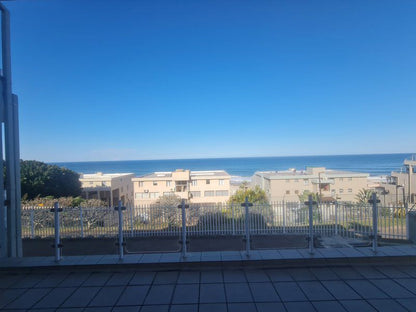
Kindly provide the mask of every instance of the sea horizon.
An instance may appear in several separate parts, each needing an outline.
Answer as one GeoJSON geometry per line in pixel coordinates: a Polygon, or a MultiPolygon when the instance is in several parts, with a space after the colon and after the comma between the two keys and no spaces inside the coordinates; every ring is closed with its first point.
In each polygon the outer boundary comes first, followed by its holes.
{"type": "Polygon", "coordinates": [[[393,171],[400,171],[404,160],[411,157],[413,153],[384,153],[382,154],[355,154],[333,155],[287,156],[236,157],[208,158],[161,159],[150,160],[128,160],[94,161],[54,162],[47,162],[49,163],[68,168],[79,173],[90,173],[101,172],[108,173],[131,172],[138,176],[144,175],[156,171],[173,171],[177,169],[204,170],[226,170],[231,176],[246,177],[251,177],[256,171],[285,170],[292,168],[302,170],[309,166],[321,166],[330,169],[369,173],[372,176],[388,175],[393,171]]]}

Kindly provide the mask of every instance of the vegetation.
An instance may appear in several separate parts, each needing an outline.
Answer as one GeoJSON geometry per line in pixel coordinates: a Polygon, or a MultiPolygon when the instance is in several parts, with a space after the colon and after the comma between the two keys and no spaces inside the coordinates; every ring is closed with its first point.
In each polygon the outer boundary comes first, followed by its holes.
{"type": "Polygon", "coordinates": [[[313,193],[309,191],[305,190],[303,193],[298,196],[301,203],[307,202],[310,194],[311,196],[312,194],[312,200],[318,202],[320,201],[320,198],[318,193],[313,193]]]}
{"type": "Polygon", "coordinates": [[[81,184],[79,180],[79,174],[71,170],[54,165],[49,165],[45,163],[37,161],[21,161],[20,163],[21,169],[21,184],[22,198],[25,200],[30,200],[39,197],[51,196],[54,198],[70,196],[76,197],[81,194],[81,184]]]}
{"type": "Polygon", "coordinates": [[[48,196],[44,197],[38,197],[31,200],[26,199],[22,200],[22,206],[31,207],[53,207],[54,202],[58,202],[61,207],[79,207],[81,206],[86,208],[99,207],[107,207],[108,203],[104,201],[96,199],[84,199],[80,197],[65,197],[55,198],[52,196],[48,196]]]}
{"type": "Polygon", "coordinates": [[[260,188],[259,186],[255,186],[254,188],[250,188],[247,183],[243,183],[234,195],[230,196],[229,203],[240,203],[240,204],[244,202],[246,197],[247,197],[249,202],[255,204],[264,204],[268,203],[267,195],[266,195],[265,191],[260,188]]]}
{"type": "Polygon", "coordinates": [[[371,199],[373,191],[368,189],[364,189],[360,189],[355,198],[359,204],[368,204],[368,201],[371,199]]]}

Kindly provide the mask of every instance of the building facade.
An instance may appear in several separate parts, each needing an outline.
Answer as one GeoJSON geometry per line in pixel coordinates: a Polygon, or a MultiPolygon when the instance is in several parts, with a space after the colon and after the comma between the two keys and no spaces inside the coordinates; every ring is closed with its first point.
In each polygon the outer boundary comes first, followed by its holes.
{"type": "Polygon", "coordinates": [[[124,205],[126,205],[133,202],[133,190],[132,179],[135,175],[132,173],[117,173],[105,174],[101,172],[98,172],[94,174],[81,174],[80,179],[82,190],[82,197],[88,199],[99,199],[107,202],[109,206],[117,206],[120,199],[124,205]]]}
{"type": "Polygon", "coordinates": [[[230,175],[226,172],[222,170],[204,171],[194,171],[178,169],[173,172],[156,172],[140,177],[132,179],[134,192],[134,204],[139,205],[152,204],[157,202],[159,198],[165,195],[176,195],[183,199],[189,200],[192,203],[208,204],[215,203],[224,203],[229,200],[230,192],[230,175]]]}
{"type": "Polygon", "coordinates": [[[367,179],[370,174],[344,171],[330,170],[323,167],[307,167],[306,170],[299,171],[295,169],[290,169],[286,171],[270,171],[256,172],[252,178],[252,184],[260,186],[266,193],[271,202],[278,201],[299,201],[299,195],[306,191],[319,194],[323,201],[341,201],[356,202],[355,198],[360,189],[367,189],[367,179]]]}
{"type": "Polygon", "coordinates": [[[402,190],[406,203],[412,204],[416,203],[416,161],[414,157],[410,160],[404,160],[404,170],[401,172],[392,172],[391,175],[392,180],[391,183],[402,190]]]}

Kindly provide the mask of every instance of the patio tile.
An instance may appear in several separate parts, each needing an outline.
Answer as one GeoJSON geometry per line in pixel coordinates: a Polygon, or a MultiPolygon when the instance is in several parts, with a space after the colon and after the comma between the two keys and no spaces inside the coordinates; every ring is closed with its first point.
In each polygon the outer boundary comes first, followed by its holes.
{"type": "Polygon", "coordinates": [[[18,274],[3,274],[5,275],[0,275],[0,288],[10,288],[13,284],[17,283],[21,278],[22,280],[22,275],[18,274]]]}
{"type": "Polygon", "coordinates": [[[181,261],[181,253],[165,253],[161,255],[159,262],[162,263],[177,263],[181,261]]]}
{"type": "Polygon", "coordinates": [[[174,292],[172,304],[187,304],[198,303],[199,301],[199,284],[188,284],[184,285],[177,285],[174,292]]]}
{"type": "Polygon", "coordinates": [[[89,306],[103,307],[106,306],[114,306],[123,291],[124,287],[118,286],[114,286],[116,287],[107,287],[101,288],[101,289],[94,298],[89,304],[89,306]]]}
{"type": "Polygon", "coordinates": [[[177,271],[167,271],[163,272],[157,272],[153,282],[154,285],[163,284],[175,284],[178,278],[178,274],[179,275],[177,271]]]}
{"type": "MultiPolygon", "coordinates": [[[[274,312],[285,311],[285,309],[283,303],[277,302],[259,302],[261,303],[256,303],[257,311],[258,312],[274,312]]],[[[307,311],[302,311],[305,312],[307,311]]]]}
{"type": "Polygon", "coordinates": [[[201,284],[200,287],[200,303],[221,303],[226,302],[225,297],[225,292],[224,285],[221,283],[218,283],[214,284],[201,284]]]}
{"type": "Polygon", "coordinates": [[[181,258],[181,261],[184,262],[200,262],[201,260],[201,252],[190,252],[192,253],[187,253],[185,258],[181,258]]]}
{"type": "Polygon", "coordinates": [[[171,305],[170,310],[170,312],[198,312],[198,305],[196,304],[188,304],[186,305],[171,305]]]}
{"type": "Polygon", "coordinates": [[[360,299],[361,297],[348,285],[343,281],[322,281],[322,283],[327,290],[338,300],[360,299]]]}
{"type": "Polygon", "coordinates": [[[27,274],[22,278],[16,281],[17,282],[8,287],[11,288],[30,288],[34,287],[39,283],[45,278],[47,277],[47,275],[35,274],[27,274]]]}
{"type": "Polygon", "coordinates": [[[91,273],[80,273],[76,272],[74,273],[70,273],[59,285],[59,287],[76,287],[80,286],[86,281],[90,274],[91,273]]]}
{"type": "Polygon", "coordinates": [[[288,312],[304,312],[315,311],[314,307],[313,306],[310,302],[306,301],[300,302],[285,302],[284,304],[288,312]]]}
{"type": "Polygon", "coordinates": [[[349,312],[371,312],[376,311],[371,305],[364,300],[345,300],[341,301],[340,302],[345,309],[349,312]]]}
{"type": "Polygon", "coordinates": [[[289,273],[286,270],[282,269],[268,269],[270,270],[265,270],[265,271],[268,275],[271,281],[277,281],[275,282],[284,281],[293,281],[293,279],[289,273]]]}
{"type": "Polygon", "coordinates": [[[152,284],[153,281],[156,274],[156,272],[146,271],[142,271],[144,272],[136,272],[132,278],[129,282],[129,285],[143,285],[152,284]]]}
{"type": "Polygon", "coordinates": [[[338,280],[339,278],[331,269],[327,268],[311,268],[310,270],[313,275],[319,280],[323,281],[324,280],[338,280]]]}
{"type": "Polygon", "coordinates": [[[227,312],[227,305],[224,303],[217,304],[213,303],[215,304],[200,304],[199,307],[199,312],[214,312],[212,311],[219,312],[227,312]]]}
{"type": "MultiPolygon", "coordinates": [[[[250,250],[249,256],[247,258],[247,254],[246,251],[240,251],[240,255],[242,260],[247,260],[251,261],[252,260],[261,260],[266,258],[263,258],[263,254],[262,251],[254,250],[250,250]]],[[[271,258],[274,259],[276,258],[271,258]]]]}
{"type": "Polygon", "coordinates": [[[224,261],[240,261],[243,259],[241,253],[238,251],[222,251],[221,254],[221,260],[224,261]]]}
{"type": "Polygon", "coordinates": [[[49,275],[34,286],[34,287],[39,288],[57,287],[68,275],[68,273],[55,273],[49,275]]]}
{"type": "Polygon", "coordinates": [[[219,252],[202,252],[201,255],[201,261],[221,261],[221,253],[219,252]]]}
{"type": "Polygon", "coordinates": [[[363,257],[363,254],[358,251],[354,248],[350,248],[347,247],[343,248],[338,248],[337,250],[345,256],[345,257],[350,258],[356,258],[363,257]]]}
{"type": "Polygon", "coordinates": [[[245,270],[246,277],[248,282],[269,282],[270,280],[268,276],[264,270],[254,269],[247,269],[249,270],[245,270]]]}
{"type": "Polygon", "coordinates": [[[83,310],[85,312],[110,312],[112,309],[112,307],[88,307],[83,310]]]}
{"type": "Polygon", "coordinates": [[[150,289],[150,290],[145,300],[145,305],[154,305],[158,304],[161,305],[166,304],[170,304],[174,289],[175,285],[153,285],[150,289]]]}
{"type": "Polygon", "coordinates": [[[382,246],[384,247],[379,247],[382,252],[389,256],[405,256],[406,254],[399,249],[395,248],[391,246],[382,246]]]}
{"type": "Polygon", "coordinates": [[[242,283],[247,282],[244,271],[242,270],[225,270],[223,271],[224,281],[226,283],[242,283]]]}
{"type": "Polygon", "coordinates": [[[309,269],[301,268],[292,268],[294,269],[289,269],[287,270],[289,274],[290,274],[295,281],[312,281],[316,280],[316,278],[309,269]]]}
{"type": "Polygon", "coordinates": [[[117,307],[113,307],[111,311],[114,312],[139,312],[139,311],[141,308],[141,306],[115,306],[117,307]]]}
{"type": "Polygon", "coordinates": [[[29,289],[15,300],[7,305],[6,308],[11,309],[28,309],[31,307],[49,293],[52,290],[49,288],[36,288],[34,289],[29,289]]]}
{"type": "Polygon", "coordinates": [[[272,283],[268,283],[262,282],[264,283],[250,283],[249,285],[255,302],[278,302],[281,300],[280,299],[273,286],[272,283]]]}
{"type": "Polygon", "coordinates": [[[139,263],[140,259],[144,256],[141,254],[129,254],[124,256],[122,263],[126,263],[131,264],[139,263]]]}
{"type": "Polygon", "coordinates": [[[416,298],[411,298],[413,299],[397,299],[397,303],[398,301],[399,303],[410,311],[413,311],[415,309],[416,305],[416,298]]]}
{"type": "Polygon", "coordinates": [[[411,246],[407,245],[403,246],[399,245],[397,246],[390,246],[395,249],[396,249],[401,252],[405,255],[411,256],[415,256],[416,254],[416,249],[411,246]]]}
{"type": "Polygon", "coordinates": [[[335,274],[341,278],[342,279],[347,279],[351,280],[356,279],[363,279],[364,277],[352,268],[350,267],[338,267],[334,269],[335,274]]]}
{"type": "Polygon", "coordinates": [[[250,289],[247,283],[233,283],[231,284],[225,284],[225,288],[227,301],[228,303],[233,302],[253,302],[253,299],[251,294],[250,289]]]}
{"type": "Polygon", "coordinates": [[[82,286],[104,286],[105,284],[110,278],[112,274],[113,273],[101,272],[92,272],[83,284],[82,286]]]}
{"type": "Polygon", "coordinates": [[[161,254],[159,253],[155,253],[153,254],[144,254],[142,258],[140,259],[139,263],[159,263],[161,256],[161,254]]]}
{"type": "Polygon", "coordinates": [[[122,273],[114,273],[110,278],[105,285],[108,286],[123,286],[127,285],[130,280],[133,276],[134,273],[128,272],[124,272],[122,273]]]}
{"type": "Polygon", "coordinates": [[[93,299],[100,289],[99,287],[80,287],[63,303],[61,307],[69,308],[74,307],[75,309],[75,307],[79,308],[87,306],[92,299],[93,299]]]}
{"type": "Polygon", "coordinates": [[[316,251],[320,253],[326,258],[328,259],[333,258],[345,258],[345,255],[339,251],[335,248],[316,248],[316,251]]]}
{"type": "Polygon", "coordinates": [[[316,301],[312,302],[312,303],[314,307],[315,307],[317,311],[322,312],[333,312],[338,311],[336,312],[346,311],[342,305],[337,301],[316,301]]]}
{"type": "Polygon", "coordinates": [[[380,312],[396,312],[407,311],[407,309],[406,309],[394,300],[390,299],[381,299],[377,300],[368,300],[368,302],[380,312]]]}
{"type": "Polygon", "coordinates": [[[356,292],[364,298],[367,299],[379,299],[388,298],[388,296],[383,292],[377,288],[368,281],[364,280],[349,280],[351,281],[346,281],[349,286],[353,288],[356,292]]]}
{"type": "Polygon", "coordinates": [[[34,308],[38,309],[43,308],[41,309],[48,308],[57,308],[74,292],[76,288],[56,288],[54,289],[53,289],[34,306],[34,308]]]}
{"type": "Polygon", "coordinates": [[[382,278],[386,278],[386,275],[383,274],[379,271],[372,267],[366,266],[354,266],[354,269],[365,278],[368,279],[382,278]]]}
{"type": "Polygon", "coordinates": [[[114,264],[120,262],[119,255],[104,255],[98,262],[98,264],[114,264]]]}
{"type": "Polygon", "coordinates": [[[408,290],[410,291],[414,294],[416,294],[416,280],[412,278],[413,279],[408,278],[410,279],[395,279],[395,281],[404,287],[408,290]]]}
{"type": "Polygon", "coordinates": [[[299,252],[298,250],[294,249],[280,249],[279,252],[283,259],[303,259],[303,257],[299,252]]]}
{"type": "Polygon", "coordinates": [[[146,305],[141,307],[140,312],[168,312],[169,308],[169,305],[146,305]]]}
{"type": "Polygon", "coordinates": [[[190,284],[199,283],[200,281],[200,272],[198,271],[183,271],[179,273],[179,278],[178,276],[177,284],[190,284]]]}
{"type": "Polygon", "coordinates": [[[228,312],[239,312],[243,311],[246,312],[257,312],[256,307],[254,303],[228,303],[228,312]]]}
{"type": "Polygon", "coordinates": [[[220,270],[208,270],[206,271],[201,271],[201,283],[222,283],[223,281],[222,271],[220,270]]]}
{"type": "Polygon", "coordinates": [[[383,291],[388,295],[393,298],[410,298],[415,296],[405,288],[399,285],[394,281],[390,279],[373,279],[375,280],[370,280],[374,285],[383,291]]]}
{"type": "MultiPolygon", "coordinates": [[[[406,265],[402,265],[404,266],[400,266],[400,271],[405,273],[410,276],[414,278],[416,278],[416,266],[406,265]]],[[[416,252],[416,249],[415,250],[416,252]]]]}
{"type": "Polygon", "coordinates": [[[282,301],[303,301],[307,300],[300,287],[294,282],[275,282],[274,285],[276,290],[282,301]]]}
{"type": "Polygon", "coordinates": [[[383,274],[390,278],[406,278],[410,277],[409,275],[405,273],[400,271],[396,268],[393,266],[376,266],[375,268],[383,274]]]}
{"type": "Polygon", "coordinates": [[[117,302],[116,306],[130,306],[132,305],[137,306],[143,304],[145,298],[150,287],[148,286],[127,286],[124,290],[117,302]]]}
{"type": "Polygon", "coordinates": [[[276,250],[262,250],[258,252],[260,253],[259,254],[261,258],[261,259],[265,260],[276,259],[282,259],[282,255],[276,250]]]}
{"type": "Polygon", "coordinates": [[[5,289],[0,292],[0,309],[8,304],[23,294],[26,290],[27,289],[5,289]]]}
{"type": "Polygon", "coordinates": [[[309,300],[330,300],[334,299],[332,295],[324,288],[320,282],[314,281],[310,281],[308,282],[300,282],[298,283],[301,288],[309,300]]]}

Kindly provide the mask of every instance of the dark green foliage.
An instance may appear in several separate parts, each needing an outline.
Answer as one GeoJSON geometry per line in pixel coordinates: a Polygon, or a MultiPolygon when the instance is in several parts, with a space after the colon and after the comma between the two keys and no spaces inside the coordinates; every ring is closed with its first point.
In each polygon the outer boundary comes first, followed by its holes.
{"type": "Polygon", "coordinates": [[[81,184],[79,180],[79,174],[71,170],[53,165],[49,165],[45,163],[36,161],[20,161],[21,171],[21,192],[24,199],[32,199],[38,197],[52,196],[56,198],[58,197],[73,196],[75,197],[81,195],[81,184]]]}
{"type": "Polygon", "coordinates": [[[247,197],[249,202],[254,203],[262,204],[268,202],[267,196],[264,190],[262,190],[257,184],[254,188],[250,188],[247,183],[243,183],[240,187],[235,193],[235,194],[230,197],[229,202],[230,203],[236,203],[240,204],[244,202],[246,197],[247,197]]]}

